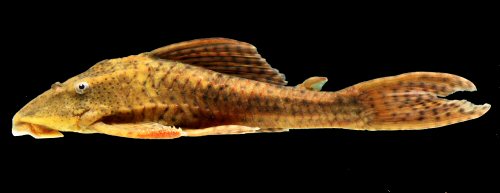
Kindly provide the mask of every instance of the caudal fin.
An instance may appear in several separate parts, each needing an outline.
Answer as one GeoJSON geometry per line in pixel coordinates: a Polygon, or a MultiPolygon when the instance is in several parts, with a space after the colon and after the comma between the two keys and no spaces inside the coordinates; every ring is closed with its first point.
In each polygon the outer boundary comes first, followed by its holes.
{"type": "Polygon", "coordinates": [[[423,72],[415,72],[411,73],[407,73],[396,76],[380,78],[360,83],[346,89],[357,92],[361,104],[364,110],[361,115],[364,127],[359,129],[376,130],[415,130],[439,127],[478,118],[484,114],[490,109],[491,105],[487,104],[479,105],[475,105],[465,100],[449,100],[439,97],[445,97],[457,91],[476,91],[475,85],[467,79],[454,75],[445,73],[423,72]]]}

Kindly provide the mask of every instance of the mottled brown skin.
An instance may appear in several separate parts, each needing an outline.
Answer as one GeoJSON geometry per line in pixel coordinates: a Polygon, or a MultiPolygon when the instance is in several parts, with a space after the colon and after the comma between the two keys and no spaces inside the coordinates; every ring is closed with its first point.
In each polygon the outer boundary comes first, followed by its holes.
{"type": "MultiPolygon", "coordinates": [[[[327,78],[318,77],[312,78],[297,87],[286,86],[258,81],[259,77],[252,80],[209,70],[205,68],[176,61],[162,59],[147,53],[127,57],[102,61],[92,67],[88,70],[62,83],[56,83],[47,91],[23,107],[13,118],[13,133],[17,135],[28,134],[39,138],[61,137],[60,131],[69,131],[83,133],[104,133],[117,136],[137,138],[176,138],[182,135],[196,136],[253,132],[252,128],[259,128],[264,132],[272,132],[285,131],[290,128],[339,128],[369,130],[397,130],[420,129],[439,127],[480,117],[489,110],[490,104],[474,105],[464,100],[460,101],[437,98],[460,90],[475,91],[475,87],[471,82],[459,76],[443,73],[417,72],[376,79],[358,84],[336,92],[328,92],[318,91],[327,78]],[[88,83],[88,88],[82,93],[75,92],[75,87],[83,82],[88,83]],[[310,86],[320,82],[320,86],[310,86]]],[[[266,80],[273,82],[283,81],[282,77],[274,70],[259,68],[262,72],[270,75],[266,80]]],[[[236,67],[227,67],[223,69],[234,71],[236,67]]],[[[223,38],[216,41],[228,41],[223,38]]]]}
{"type": "Polygon", "coordinates": [[[306,90],[254,81],[211,71],[198,67],[184,64],[173,61],[155,60],[143,55],[130,57],[102,62],[77,77],[81,80],[86,80],[91,85],[96,85],[84,100],[90,107],[98,103],[102,108],[99,113],[102,117],[102,121],[109,123],[124,122],[124,123],[152,121],[165,125],[173,125],[178,127],[195,129],[221,125],[241,125],[266,128],[315,127],[336,126],[359,119],[356,113],[362,110],[355,100],[350,100],[347,94],[337,101],[337,93],[310,91],[306,90]]]}
{"type": "Polygon", "coordinates": [[[94,133],[90,125],[99,121],[107,123],[124,123],[157,122],[161,124],[189,129],[194,129],[222,125],[243,125],[252,127],[273,128],[307,128],[333,126],[340,126],[359,119],[360,106],[346,95],[340,99],[336,93],[309,91],[304,89],[275,85],[232,76],[177,62],[151,58],[144,54],[124,58],[102,61],[83,73],[59,85],[54,85],[52,89],[41,95],[27,106],[36,106],[37,108],[24,108],[14,117],[16,123],[18,117],[22,117],[25,121],[52,129],[53,122],[65,123],[72,120],[69,124],[57,126],[59,131],[73,131],[85,133],[94,133]],[[83,81],[87,82],[90,86],[87,92],[81,95],[74,92],[74,85],[83,81]]]}

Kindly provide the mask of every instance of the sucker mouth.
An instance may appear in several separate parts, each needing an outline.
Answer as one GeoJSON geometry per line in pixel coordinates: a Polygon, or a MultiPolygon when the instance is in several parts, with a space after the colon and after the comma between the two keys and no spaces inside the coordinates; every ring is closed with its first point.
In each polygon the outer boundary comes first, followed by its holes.
{"type": "Polygon", "coordinates": [[[38,139],[49,138],[57,138],[65,136],[60,132],[56,130],[40,125],[30,123],[20,122],[18,123],[13,123],[12,133],[14,136],[18,136],[29,135],[33,137],[38,139]]]}

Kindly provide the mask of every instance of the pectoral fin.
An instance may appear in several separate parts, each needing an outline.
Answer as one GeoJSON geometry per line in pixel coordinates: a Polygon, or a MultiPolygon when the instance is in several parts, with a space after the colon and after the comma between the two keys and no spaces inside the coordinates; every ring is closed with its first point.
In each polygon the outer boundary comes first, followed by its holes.
{"type": "Polygon", "coordinates": [[[257,127],[251,127],[239,125],[221,125],[223,126],[218,126],[205,128],[195,129],[185,129],[184,131],[186,135],[186,136],[195,137],[199,136],[216,135],[221,135],[238,134],[255,133],[261,129],[257,127]]]}
{"type": "Polygon", "coordinates": [[[181,129],[170,126],[166,126],[156,123],[138,123],[112,124],[108,124],[101,122],[99,122],[92,125],[91,128],[100,133],[115,136],[131,138],[144,139],[171,139],[180,137],[183,133],[181,129]]]}
{"type": "Polygon", "coordinates": [[[302,88],[313,91],[320,91],[324,85],[328,80],[326,77],[313,77],[306,79],[304,82],[296,86],[298,88],[302,88]]]}

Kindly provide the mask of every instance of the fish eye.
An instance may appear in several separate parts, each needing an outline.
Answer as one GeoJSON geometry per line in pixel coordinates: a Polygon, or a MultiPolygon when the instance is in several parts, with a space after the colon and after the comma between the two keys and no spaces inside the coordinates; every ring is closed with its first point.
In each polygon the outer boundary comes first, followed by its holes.
{"type": "Polygon", "coordinates": [[[85,90],[87,90],[89,88],[89,84],[86,82],[80,82],[76,84],[75,87],[75,91],[79,94],[84,94],[85,90]]]}

